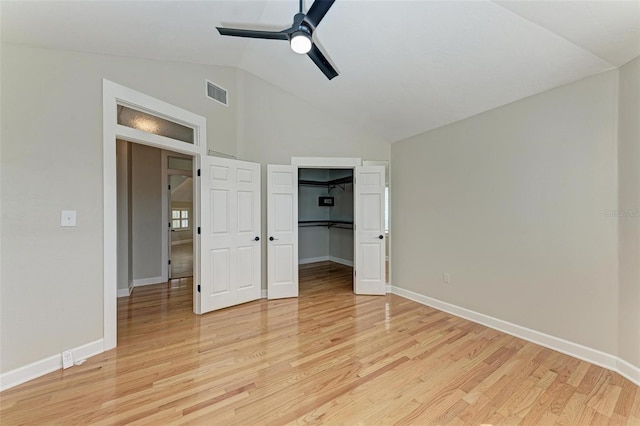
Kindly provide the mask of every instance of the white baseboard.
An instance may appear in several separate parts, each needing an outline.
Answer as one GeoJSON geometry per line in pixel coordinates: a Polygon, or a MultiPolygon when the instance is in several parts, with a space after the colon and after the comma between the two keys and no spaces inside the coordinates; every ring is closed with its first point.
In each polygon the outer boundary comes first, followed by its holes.
{"type": "Polygon", "coordinates": [[[392,286],[390,283],[387,283],[385,287],[386,289],[386,293],[393,293],[392,286]]]}
{"type": "MultiPolygon", "coordinates": [[[[5,390],[60,369],[62,368],[62,359],[61,354],[56,354],[46,358],[16,369],[0,374],[0,392],[5,390]]],[[[103,340],[102,339],[71,349],[74,361],[82,360],[103,352],[103,340]]]]}
{"type": "Polygon", "coordinates": [[[165,281],[161,275],[157,277],[144,278],[138,279],[134,279],[133,282],[133,286],[136,287],[157,284],[161,283],[165,281]]]}
{"type": "Polygon", "coordinates": [[[391,286],[391,292],[416,302],[451,314],[528,341],[568,355],[617,372],[636,384],[640,386],[640,368],[620,359],[616,356],[591,348],[534,330],[505,321],[422,295],[399,287],[391,286]]]}
{"type": "Polygon", "coordinates": [[[341,264],[347,266],[353,267],[353,261],[348,260],[335,257],[331,256],[329,256],[329,261],[341,264]]]}
{"type": "Polygon", "coordinates": [[[266,289],[262,289],[261,292],[261,298],[263,299],[267,299],[267,291],[266,289]]]}
{"type": "Polygon", "coordinates": [[[633,365],[622,359],[617,358],[617,367],[615,370],[620,374],[639,386],[640,386],[640,367],[633,365]]]}
{"type": "Polygon", "coordinates": [[[299,264],[307,264],[321,262],[330,260],[330,256],[322,256],[320,257],[304,258],[300,258],[298,261],[299,264]]]}
{"type": "Polygon", "coordinates": [[[118,298],[131,296],[130,295],[133,289],[133,287],[129,287],[125,289],[118,289],[117,292],[117,296],[118,298]]]}
{"type": "Polygon", "coordinates": [[[194,242],[193,241],[193,239],[188,239],[184,240],[172,241],[171,244],[172,246],[177,245],[185,244],[194,242]]]}
{"type": "Polygon", "coordinates": [[[329,261],[337,263],[344,265],[353,267],[353,261],[351,261],[331,256],[320,256],[322,257],[304,258],[300,258],[298,262],[300,265],[303,264],[317,263],[318,262],[329,261]]]}

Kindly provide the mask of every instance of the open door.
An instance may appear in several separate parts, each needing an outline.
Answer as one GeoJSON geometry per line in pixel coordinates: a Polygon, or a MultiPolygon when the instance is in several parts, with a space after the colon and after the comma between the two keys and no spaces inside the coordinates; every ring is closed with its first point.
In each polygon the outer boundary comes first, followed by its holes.
{"type": "Polygon", "coordinates": [[[267,274],[268,278],[267,293],[268,299],[274,299],[298,296],[298,197],[298,175],[296,166],[282,165],[267,165],[267,227],[268,267],[267,274]]]}
{"type": "Polygon", "coordinates": [[[355,294],[372,295],[381,295],[386,293],[385,261],[385,229],[384,225],[385,199],[385,166],[362,166],[355,169],[355,182],[354,186],[355,206],[355,254],[354,277],[354,290],[355,294]]]}
{"type": "Polygon", "coordinates": [[[261,247],[260,164],[202,155],[200,167],[200,193],[201,197],[200,210],[200,263],[200,314],[254,300],[261,298],[261,247]]]}

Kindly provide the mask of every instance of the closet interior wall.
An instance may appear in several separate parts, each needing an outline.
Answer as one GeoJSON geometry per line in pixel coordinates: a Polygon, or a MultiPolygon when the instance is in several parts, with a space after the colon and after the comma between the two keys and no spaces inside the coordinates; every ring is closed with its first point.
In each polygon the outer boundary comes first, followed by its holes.
{"type": "Polygon", "coordinates": [[[354,244],[353,235],[353,222],[354,204],[352,179],[354,170],[348,169],[299,169],[299,263],[303,264],[329,260],[353,267],[354,244]],[[322,196],[334,197],[334,207],[319,206],[319,199],[322,196]],[[326,183],[337,180],[344,182],[336,185],[309,184],[309,182],[320,183],[326,183]]]}

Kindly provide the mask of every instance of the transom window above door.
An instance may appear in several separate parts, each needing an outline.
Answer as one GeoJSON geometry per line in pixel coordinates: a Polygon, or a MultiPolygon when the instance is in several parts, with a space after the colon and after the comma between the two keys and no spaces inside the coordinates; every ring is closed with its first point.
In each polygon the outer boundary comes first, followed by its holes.
{"type": "Polygon", "coordinates": [[[133,109],[122,105],[117,105],[117,123],[124,126],[167,137],[191,144],[194,144],[194,129],[172,121],[144,112],[133,109]]]}

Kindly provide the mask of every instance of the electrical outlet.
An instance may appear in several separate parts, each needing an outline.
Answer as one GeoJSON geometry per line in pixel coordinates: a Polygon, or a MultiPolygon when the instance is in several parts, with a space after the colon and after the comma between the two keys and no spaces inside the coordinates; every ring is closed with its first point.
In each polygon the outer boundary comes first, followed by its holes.
{"type": "Polygon", "coordinates": [[[73,357],[72,352],[71,350],[67,350],[62,352],[62,359],[63,369],[66,369],[72,366],[73,366],[73,357]]]}
{"type": "Polygon", "coordinates": [[[450,283],[450,274],[448,273],[443,273],[443,275],[442,279],[443,283],[448,284],[450,283]]]}

